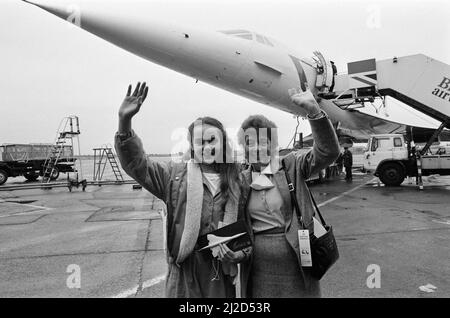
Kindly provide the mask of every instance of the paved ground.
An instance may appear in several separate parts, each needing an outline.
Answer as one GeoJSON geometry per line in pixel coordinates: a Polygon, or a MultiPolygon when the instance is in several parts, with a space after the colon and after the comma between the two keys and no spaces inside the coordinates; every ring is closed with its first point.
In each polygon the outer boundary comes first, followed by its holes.
{"type": "MultiPolygon", "coordinates": [[[[161,214],[163,204],[145,191],[133,190],[131,185],[118,186],[88,187],[85,193],[79,190],[69,193],[67,189],[35,190],[0,192],[0,297],[163,297],[165,266],[161,214]],[[68,288],[79,282],[75,278],[80,269],[80,288],[68,288]]],[[[423,192],[419,192],[414,184],[405,183],[401,188],[388,188],[378,185],[374,178],[364,175],[355,175],[353,183],[337,180],[311,187],[326,219],[332,225],[338,240],[341,257],[339,261],[322,280],[323,297],[450,297],[450,177],[430,178],[423,192]],[[380,267],[380,288],[368,288],[366,282],[369,276],[373,277],[372,263],[380,267]],[[420,291],[419,287],[428,284],[438,287],[433,294],[420,291]]]]}
{"type": "MultiPolygon", "coordinates": [[[[341,258],[322,281],[323,296],[328,297],[450,297],[450,178],[441,178],[426,184],[424,192],[419,192],[414,184],[405,183],[400,188],[387,188],[370,181],[360,188],[322,207],[328,221],[333,225],[340,249],[341,258]],[[379,265],[381,276],[381,288],[367,288],[367,281],[374,269],[368,268],[371,264],[379,265]],[[418,287],[431,284],[438,288],[433,294],[420,291],[418,287]]],[[[313,190],[319,198],[324,193],[338,196],[341,189],[345,190],[349,185],[333,185],[316,186],[313,190]]],[[[362,182],[368,179],[364,177],[362,182]]]]}

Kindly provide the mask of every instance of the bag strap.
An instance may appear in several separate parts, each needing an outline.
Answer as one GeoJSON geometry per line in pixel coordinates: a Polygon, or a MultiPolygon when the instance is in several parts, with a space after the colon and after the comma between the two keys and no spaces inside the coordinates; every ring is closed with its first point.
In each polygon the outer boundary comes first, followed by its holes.
{"type": "MultiPolygon", "coordinates": [[[[299,225],[301,225],[304,229],[304,225],[300,209],[296,195],[295,191],[295,187],[291,180],[288,172],[285,165],[284,159],[280,162],[282,162],[282,168],[285,172],[285,175],[287,180],[292,203],[297,213],[297,217],[299,225]]],[[[321,222],[323,226],[326,226],[326,223],[318,207],[310,189],[308,186],[306,186],[310,194],[311,199],[318,214],[321,222]]],[[[296,174],[296,167],[295,165],[294,172],[294,177],[296,174]]]]}
{"type": "Polygon", "coordinates": [[[317,212],[318,212],[319,217],[323,226],[326,226],[326,223],[317,205],[313,195],[312,194],[312,193],[309,187],[307,187],[310,194],[311,199],[317,212]]]}
{"type": "Polygon", "coordinates": [[[282,169],[284,170],[287,181],[290,194],[291,198],[291,202],[295,209],[298,223],[301,228],[305,228],[304,225],[302,218],[301,212],[296,195],[295,194],[295,187],[291,180],[285,165],[284,159],[280,162],[282,162],[282,169]]]}

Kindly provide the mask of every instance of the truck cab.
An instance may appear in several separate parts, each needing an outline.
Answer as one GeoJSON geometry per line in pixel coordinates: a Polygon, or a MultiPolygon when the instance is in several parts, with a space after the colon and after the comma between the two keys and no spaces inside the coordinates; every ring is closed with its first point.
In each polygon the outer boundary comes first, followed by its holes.
{"type": "Polygon", "coordinates": [[[416,150],[414,144],[408,145],[403,135],[399,134],[384,134],[382,135],[373,135],[370,137],[363,161],[365,170],[371,172],[381,180],[386,186],[399,186],[404,180],[406,176],[417,176],[419,163],[420,167],[421,175],[425,176],[433,174],[450,175],[450,153],[448,153],[446,147],[440,144],[429,148],[426,152],[421,150],[418,145],[416,150]]]}
{"type": "Polygon", "coordinates": [[[409,169],[410,163],[408,147],[402,134],[380,134],[380,135],[372,135],[368,142],[363,161],[364,169],[369,172],[373,172],[375,176],[378,176],[384,184],[391,186],[397,186],[401,184],[409,173],[409,169]]]}
{"type": "Polygon", "coordinates": [[[381,162],[383,162],[387,160],[391,160],[395,161],[400,160],[408,160],[408,148],[405,141],[404,136],[400,134],[383,134],[379,135],[374,135],[370,138],[368,143],[367,148],[364,154],[364,169],[368,171],[376,171],[381,162]]]}

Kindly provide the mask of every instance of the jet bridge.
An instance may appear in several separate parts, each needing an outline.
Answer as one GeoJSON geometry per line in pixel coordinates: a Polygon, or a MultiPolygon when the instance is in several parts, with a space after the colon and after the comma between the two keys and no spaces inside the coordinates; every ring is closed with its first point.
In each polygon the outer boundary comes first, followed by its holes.
{"type": "Polygon", "coordinates": [[[364,102],[373,102],[377,97],[384,100],[384,96],[390,96],[431,117],[442,123],[442,127],[450,128],[450,66],[423,54],[401,57],[395,57],[391,59],[377,61],[372,59],[348,63],[348,74],[336,75],[334,92],[326,94],[321,97],[332,100],[338,106],[344,109],[352,109],[364,106],[364,102]]]}

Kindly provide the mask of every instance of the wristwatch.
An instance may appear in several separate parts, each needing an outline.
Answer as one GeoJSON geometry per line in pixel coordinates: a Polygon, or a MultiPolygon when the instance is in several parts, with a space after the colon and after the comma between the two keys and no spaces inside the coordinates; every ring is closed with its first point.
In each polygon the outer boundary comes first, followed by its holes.
{"type": "Polygon", "coordinates": [[[133,135],[132,131],[129,131],[125,133],[119,133],[118,131],[117,136],[121,142],[122,142],[133,136],[133,135]]]}

